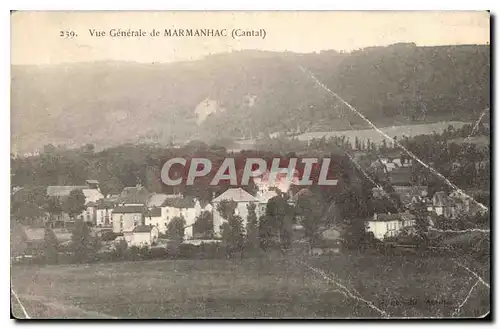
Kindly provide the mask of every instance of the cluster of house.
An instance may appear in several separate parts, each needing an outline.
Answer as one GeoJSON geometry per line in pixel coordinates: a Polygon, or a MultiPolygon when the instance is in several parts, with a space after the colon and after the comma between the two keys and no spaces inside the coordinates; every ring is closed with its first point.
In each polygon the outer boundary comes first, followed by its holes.
{"type": "MultiPolygon", "coordinates": [[[[241,188],[230,188],[209,202],[178,194],[150,193],[144,186],[125,187],[120,194],[104,196],[100,191],[98,181],[88,179],[85,186],[48,186],[47,195],[62,199],[67,198],[72,190],[78,189],[82,191],[86,200],[86,208],[78,217],[98,228],[106,229],[123,235],[129,245],[150,245],[155,243],[160,235],[166,233],[171,220],[176,217],[181,217],[185,220],[184,239],[198,239],[194,224],[203,212],[209,212],[213,219],[213,238],[221,238],[220,228],[223,222],[221,214],[217,211],[219,203],[224,200],[236,201],[236,214],[242,218],[245,227],[248,215],[248,206],[251,202],[256,205],[256,214],[258,218],[264,215],[269,199],[277,195],[275,186],[268,186],[264,181],[256,181],[258,191],[255,197],[241,188]]],[[[479,210],[470,200],[455,192],[448,194],[441,191],[429,196],[426,186],[411,186],[411,161],[393,157],[392,161],[379,160],[391,174],[391,182],[405,209],[411,209],[413,205],[423,204],[428,211],[452,220],[463,213],[473,214],[479,210]]],[[[407,211],[394,214],[376,214],[367,220],[367,230],[373,233],[376,238],[381,240],[399,234],[400,230],[415,226],[415,217],[407,211]]],[[[372,191],[374,197],[384,198],[386,192],[375,187],[372,191]]],[[[70,217],[63,212],[55,220],[69,223],[70,217]]]]}
{"type": "MultiPolygon", "coordinates": [[[[442,191],[435,192],[433,195],[429,195],[427,186],[415,186],[411,184],[412,167],[412,163],[411,159],[402,157],[399,151],[395,150],[394,152],[380,157],[376,160],[372,162],[371,167],[381,170],[387,174],[392,186],[399,197],[405,211],[400,213],[392,214],[374,214],[373,218],[367,219],[367,230],[373,232],[376,238],[382,240],[397,235],[404,229],[409,229],[415,225],[415,216],[408,211],[418,205],[423,206],[429,212],[447,219],[452,220],[458,218],[461,214],[474,215],[481,209],[476,204],[462,194],[456,191],[449,193],[442,191]]],[[[375,198],[386,198],[386,191],[378,187],[371,190],[375,198]]]]}
{"type": "MultiPolygon", "coordinates": [[[[421,205],[425,210],[438,216],[442,216],[446,219],[452,220],[456,219],[461,215],[475,215],[481,210],[478,205],[469,198],[458,192],[454,191],[448,194],[443,191],[435,192],[432,196],[428,195],[428,190],[426,186],[392,186],[400,199],[402,204],[406,211],[398,214],[375,214],[373,218],[368,220],[369,230],[373,232],[376,238],[383,240],[386,237],[396,236],[401,229],[411,227],[415,225],[415,216],[410,214],[408,210],[421,205]]],[[[379,188],[373,188],[372,192],[375,198],[383,198],[386,192],[379,188]]],[[[430,224],[433,225],[432,219],[430,224]]]]}
{"type": "MultiPolygon", "coordinates": [[[[129,245],[151,245],[155,243],[161,234],[166,234],[170,222],[173,218],[181,217],[185,220],[184,233],[184,239],[193,239],[197,238],[194,224],[203,212],[209,212],[213,219],[213,237],[220,238],[221,234],[220,228],[223,222],[223,216],[217,211],[220,201],[229,200],[236,202],[235,214],[242,217],[244,227],[248,216],[248,205],[253,202],[256,206],[256,214],[259,218],[265,213],[267,201],[278,194],[263,183],[255,197],[241,188],[230,188],[220,195],[209,202],[180,194],[150,193],[145,187],[138,185],[131,187],[125,187],[120,194],[104,196],[100,191],[99,182],[94,180],[87,180],[85,186],[48,186],[47,191],[48,196],[56,197],[62,200],[68,197],[72,190],[81,190],[85,197],[85,210],[75,218],[84,220],[99,229],[108,230],[122,235],[129,245]]],[[[65,212],[53,217],[54,222],[69,223],[73,221],[65,212]]]]}

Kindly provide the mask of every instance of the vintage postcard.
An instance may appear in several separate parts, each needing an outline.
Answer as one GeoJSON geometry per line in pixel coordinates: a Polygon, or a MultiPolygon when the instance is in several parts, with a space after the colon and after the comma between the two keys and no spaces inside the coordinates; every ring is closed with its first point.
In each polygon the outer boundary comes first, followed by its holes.
{"type": "Polygon", "coordinates": [[[11,318],[18,319],[388,319],[491,319],[490,183],[490,14],[486,11],[437,12],[233,11],[69,12],[17,11],[11,13],[11,143],[10,164],[11,318]]]}

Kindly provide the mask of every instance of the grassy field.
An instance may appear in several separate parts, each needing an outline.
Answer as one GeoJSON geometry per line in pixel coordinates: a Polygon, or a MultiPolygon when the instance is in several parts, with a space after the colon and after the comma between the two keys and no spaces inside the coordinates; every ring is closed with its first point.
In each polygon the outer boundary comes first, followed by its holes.
{"type": "MultiPolygon", "coordinates": [[[[296,258],[269,257],[256,259],[212,260],[172,260],[36,267],[32,266],[15,266],[11,268],[12,285],[31,318],[288,318],[317,318],[382,317],[380,313],[359,300],[344,296],[330,280],[307,267],[318,269],[345,286],[355,295],[363,298],[392,317],[451,316],[454,310],[464,299],[475,280],[467,271],[459,268],[445,257],[429,259],[417,266],[413,260],[399,257],[357,255],[310,258],[300,261],[296,258]]],[[[480,316],[489,310],[489,290],[479,283],[458,315],[462,317],[480,316]]],[[[488,265],[466,264],[478,272],[489,283],[488,265]]],[[[22,318],[17,303],[13,302],[13,311],[15,316],[22,318]]]]}

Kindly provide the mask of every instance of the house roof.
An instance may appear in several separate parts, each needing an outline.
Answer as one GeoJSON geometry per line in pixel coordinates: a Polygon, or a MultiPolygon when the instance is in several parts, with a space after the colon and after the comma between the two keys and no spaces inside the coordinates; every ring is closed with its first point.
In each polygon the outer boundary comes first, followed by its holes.
{"type": "Polygon", "coordinates": [[[120,203],[131,204],[146,204],[147,201],[150,195],[150,194],[146,188],[141,186],[136,186],[132,187],[125,187],[121,193],[118,199],[119,204],[120,203]]]}
{"type": "Polygon", "coordinates": [[[243,189],[241,188],[230,188],[223,193],[213,200],[213,202],[219,202],[223,200],[231,200],[237,202],[258,202],[258,200],[250,194],[243,189]]]}
{"type": "Polygon", "coordinates": [[[400,186],[397,185],[393,186],[395,191],[398,193],[407,193],[413,195],[418,195],[422,196],[427,195],[428,190],[427,186],[400,186]]]}
{"type": "Polygon", "coordinates": [[[188,196],[186,197],[168,198],[163,202],[162,207],[168,207],[184,209],[189,208],[194,208],[196,202],[194,198],[188,196]]]}
{"type": "MultiPolygon", "coordinates": [[[[21,226],[24,231],[25,234],[28,241],[43,241],[44,239],[45,233],[45,229],[43,228],[35,228],[27,226],[21,226]]],[[[59,242],[64,241],[71,240],[71,237],[72,233],[61,229],[54,229],[51,231],[53,231],[56,237],[59,242]]]]}
{"type": "Polygon", "coordinates": [[[168,195],[167,194],[159,193],[155,193],[151,195],[150,195],[146,203],[146,206],[149,207],[160,207],[168,197],[168,195]]]}
{"type": "Polygon", "coordinates": [[[82,191],[86,199],[87,200],[96,201],[103,198],[104,197],[100,191],[96,189],[84,188],[82,191]]]}
{"type": "Polygon", "coordinates": [[[150,194],[146,202],[146,206],[149,207],[160,207],[169,199],[177,199],[182,198],[184,197],[180,194],[172,194],[156,193],[152,193],[154,194],[150,194]]]}
{"type": "Polygon", "coordinates": [[[342,236],[345,230],[339,228],[334,227],[336,228],[331,227],[333,228],[328,228],[324,229],[321,233],[321,238],[325,240],[335,240],[342,239],[342,236]]]}
{"type": "Polygon", "coordinates": [[[74,190],[81,190],[89,188],[86,186],[48,186],[47,189],[47,195],[53,197],[66,197],[74,190]]]}
{"type": "Polygon", "coordinates": [[[154,207],[154,208],[149,209],[145,212],[145,216],[150,217],[161,217],[161,208],[154,207]]]}
{"type": "Polygon", "coordinates": [[[81,190],[87,200],[96,201],[104,197],[99,190],[95,189],[88,188],[88,186],[47,186],[47,195],[52,197],[67,198],[73,190],[81,190]]]}
{"type": "Polygon", "coordinates": [[[373,220],[378,221],[391,221],[400,220],[400,216],[396,213],[394,214],[377,214],[376,218],[373,218],[373,220]]]}
{"type": "Polygon", "coordinates": [[[419,200],[427,196],[427,187],[425,186],[393,186],[393,187],[395,191],[399,196],[403,204],[407,204],[411,203],[413,198],[415,197],[419,200]]]}
{"type": "Polygon", "coordinates": [[[409,213],[384,213],[382,214],[375,214],[377,215],[373,217],[367,220],[371,221],[391,221],[408,220],[413,219],[416,217],[415,216],[409,213]]]}
{"type": "Polygon", "coordinates": [[[90,184],[99,184],[99,181],[98,180],[94,180],[90,179],[85,181],[87,182],[85,183],[90,184]]]}
{"type": "Polygon", "coordinates": [[[115,202],[112,201],[108,199],[101,199],[96,202],[97,209],[112,209],[116,206],[115,202]]]}
{"type": "Polygon", "coordinates": [[[135,233],[147,233],[151,232],[154,227],[155,226],[147,225],[141,225],[136,227],[135,227],[132,232],[135,233]]]}
{"type": "Polygon", "coordinates": [[[271,190],[270,190],[263,193],[258,196],[258,201],[261,202],[266,203],[272,198],[278,195],[275,191],[271,190]]]}
{"type": "Polygon", "coordinates": [[[447,206],[451,205],[452,201],[444,191],[438,191],[440,192],[436,192],[433,197],[433,204],[436,206],[447,206]]]}
{"type": "Polygon", "coordinates": [[[125,214],[130,213],[140,213],[142,214],[144,209],[143,206],[119,206],[115,208],[114,208],[113,212],[114,214],[117,213],[125,214]]]}
{"type": "Polygon", "coordinates": [[[111,195],[107,195],[109,196],[105,199],[108,201],[113,202],[119,201],[118,200],[120,196],[121,195],[115,194],[111,195]]]}

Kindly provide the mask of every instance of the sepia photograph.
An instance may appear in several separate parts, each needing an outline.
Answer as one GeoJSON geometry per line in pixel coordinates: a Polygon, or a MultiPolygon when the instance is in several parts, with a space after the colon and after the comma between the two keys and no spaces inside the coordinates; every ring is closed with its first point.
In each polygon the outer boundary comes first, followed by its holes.
{"type": "Polygon", "coordinates": [[[491,320],[491,117],[491,13],[485,11],[10,11],[10,318],[18,320],[55,319],[374,319],[463,319],[491,320]]]}

